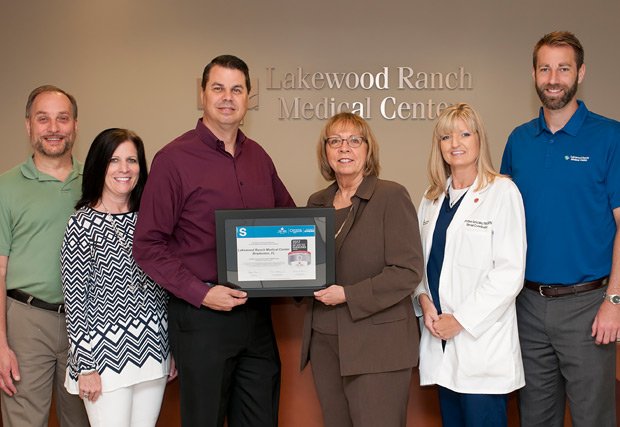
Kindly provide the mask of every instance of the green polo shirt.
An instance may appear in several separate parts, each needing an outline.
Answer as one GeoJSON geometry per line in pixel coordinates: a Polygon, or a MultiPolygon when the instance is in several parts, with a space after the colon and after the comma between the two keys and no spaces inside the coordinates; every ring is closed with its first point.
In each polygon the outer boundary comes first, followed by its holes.
{"type": "Polygon", "coordinates": [[[38,171],[31,156],[26,162],[13,168],[0,176],[0,255],[9,256],[6,282],[8,289],[19,289],[49,303],[59,303],[63,301],[60,271],[60,249],[69,216],[73,213],[75,204],[81,195],[82,166],[73,158],[73,170],[64,182],[38,171]]]}

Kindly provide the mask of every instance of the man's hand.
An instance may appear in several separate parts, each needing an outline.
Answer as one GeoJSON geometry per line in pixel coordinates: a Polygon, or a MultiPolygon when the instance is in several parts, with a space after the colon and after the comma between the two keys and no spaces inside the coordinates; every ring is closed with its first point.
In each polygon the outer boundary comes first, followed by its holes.
{"type": "Polygon", "coordinates": [[[0,347],[0,389],[10,396],[13,396],[17,391],[17,390],[13,381],[20,381],[20,376],[19,369],[15,353],[7,346],[0,347]]]}
{"type": "Polygon", "coordinates": [[[239,290],[232,289],[228,287],[220,285],[215,285],[208,292],[203,300],[202,305],[214,310],[223,311],[231,311],[236,306],[243,304],[247,302],[247,293],[239,290]]]}
{"type": "Polygon", "coordinates": [[[618,338],[620,338],[620,306],[615,305],[605,299],[601,305],[592,325],[592,335],[595,339],[596,344],[604,344],[615,343],[618,338]]]}
{"type": "Polygon", "coordinates": [[[343,286],[338,285],[334,284],[325,289],[313,292],[316,299],[326,305],[333,306],[346,302],[346,297],[343,286]]]}

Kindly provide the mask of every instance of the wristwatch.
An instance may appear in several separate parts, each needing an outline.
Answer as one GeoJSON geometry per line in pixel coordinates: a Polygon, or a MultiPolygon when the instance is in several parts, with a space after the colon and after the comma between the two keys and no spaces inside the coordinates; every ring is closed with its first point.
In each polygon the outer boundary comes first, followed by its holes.
{"type": "Polygon", "coordinates": [[[616,294],[605,294],[604,298],[611,303],[615,305],[616,305],[620,304],[620,295],[616,294]]]}

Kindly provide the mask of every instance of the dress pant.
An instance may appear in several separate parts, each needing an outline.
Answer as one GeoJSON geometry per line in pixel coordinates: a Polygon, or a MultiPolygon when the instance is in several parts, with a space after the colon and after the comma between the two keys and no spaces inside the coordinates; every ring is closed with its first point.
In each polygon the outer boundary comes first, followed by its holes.
{"type": "MultiPolygon", "coordinates": [[[[407,408],[412,369],[408,368],[403,370],[346,376],[342,376],[340,372],[340,360],[338,350],[338,336],[319,333],[313,330],[310,345],[310,359],[313,376],[322,410],[325,427],[405,427],[407,416],[407,408]]],[[[398,351],[398,349],[386,349],[386,351],[398,351]]]]}
{"type": "Polygon", "coordinates": [[[525,427],[560,427],[564,426],[565,402],[568,398],[573,427],[616,427],[615,400],[615,370],[616,344],[596,345],[591,333],[592,324],[602,302],[605,289],[600,289],[569,296],[550,298],[528,289],[523,289],[517,299],[517,314],[526,385],[519,393],[519,408],[521,425],[525,427]]]}
{"type": "Polygon", "coordinates": [[[180,386],[182,426],[220,427],[227,418],[227,427],[277,427],[280,384],[280,360],[271,320],[269,300],[251,300],[229,312],[217,311],[203,307],[197,308],[180,299],[171,297],[169,304],[169,332],[172,352],[175,358],[180,386]]]}
{"type": "Polygon", "coordinates": [[[7,297],[7,336],[9,345],[16,354],[22,380],[16,382],[17,393],[11,397],[0,391],[2,406],[2,419],[4,427],[47,427],[52,395],[54,393],[60,427],[73,427],[88,426],[88,420],[82,401],[78,396],[69,394],[64,387],[68,348],[65,315],[55,312],[34,307],[7,297]]]}

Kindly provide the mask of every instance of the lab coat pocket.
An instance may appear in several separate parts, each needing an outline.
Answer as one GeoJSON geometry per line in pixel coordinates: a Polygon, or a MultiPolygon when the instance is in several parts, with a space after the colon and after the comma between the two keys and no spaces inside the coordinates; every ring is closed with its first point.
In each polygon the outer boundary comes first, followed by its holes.
{"type": "Polygon", "coordinates": [[[475,341],[470,335],[464,344],[462,349],[457,348],[457,354],[464,353],[459,357],[461,372],[468,377],[505,378],[511,378],[514,374],[514,357],[510,349],[512,348],[510,335],[504,327],[503,323],[497,323],[495,324],[480,337],[475,341]]]}
{"type": "Polygon", "coordinates": [[[459,264],[466,267],[481,269],[485,270],[491,268],[492,264],[492,234],[491,230],[465,230],[461,235],[456,258],[459,264]]]}

